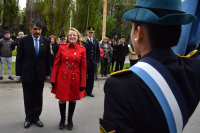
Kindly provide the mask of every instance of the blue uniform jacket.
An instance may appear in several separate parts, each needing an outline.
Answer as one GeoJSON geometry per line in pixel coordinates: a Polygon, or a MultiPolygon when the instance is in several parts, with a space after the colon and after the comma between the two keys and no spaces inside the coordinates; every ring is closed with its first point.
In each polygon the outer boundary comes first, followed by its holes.
{"type": "Polygon", "coordinates": [[[87,41],[85,44],[83,41],[83,45],[86,49],[87,66],[88,67],[96,67],[98,62],[99,62],[100,58],[100,54],[99,43],[97,40],[93,40],[93,43],[91,43],[91,42],[87,40],[87,41]]]}
{"type": "MultiPolygon", "coordinates": [[[[149,88],[144,82],[143,80],[139,78],[136,74],[129,70],[124,70],[123,72],[113,75],[107,79],[104,87],[105,95],[104,110],[103,121],[101,121],[101,125],[107,125],[103,127],[105,129],[111,127],[115,127],[116,133],[169,133],[168,125],[164,114],[161,107],[156,98],[149,88]],[[104,122],[107,121],[107,124],[104,122]]],[[[171,73],[175,79],[179,86],[185,98],[187,105],[189,109],[189,115],[191,116],[195,110],[199,102],[200,98],[200,81],[199,83],[200,75],[200,52],[198,52],[189,58],[185,57],[180,57],[173,53],[173,51],[168,47],[156,49],[145,55],[145,57],[151,57],[157,60],[163,64],[171,73]]]]}

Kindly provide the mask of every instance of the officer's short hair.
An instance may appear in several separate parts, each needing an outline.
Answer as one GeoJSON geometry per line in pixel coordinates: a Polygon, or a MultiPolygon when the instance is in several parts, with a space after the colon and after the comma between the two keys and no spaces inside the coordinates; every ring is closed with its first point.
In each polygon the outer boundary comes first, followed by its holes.
{"type": "Polygon", "coordinates": [[[181,34],[181,25],[163,25],[153,24],[141,22],[135,22],[137,21],[133,22],[135,26],[134,25],[135,29],[133,30],[137,31],[137,27],[140,26],[141,26],[146,29],[148,38],[152,48],[155,49],[155,48],[164,47],[172,47],[177,45],[179,41],[181,34]]]}
{"type": "Polygon", "coordinates": [[[35,25],[38,27],[42,28],[43,26],[43,25],[41,21],[36,19],[32,19],[31,24],[30,22],[30,26],[32,29],[34,24],[35,25]]]}

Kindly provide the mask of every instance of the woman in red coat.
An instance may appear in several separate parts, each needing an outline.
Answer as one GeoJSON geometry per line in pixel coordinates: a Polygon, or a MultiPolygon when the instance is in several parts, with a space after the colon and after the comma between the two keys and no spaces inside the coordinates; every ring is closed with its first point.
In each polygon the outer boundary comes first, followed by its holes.
{"type": "Polygon", "coordinates": [[[76,101],[77,100],[81,100],[86,93],[85,94],[86,80],[87,69],[86,58],[86,52],[85,48],[81,45],[81,34],[75,28],[71,28],[68,33],[68,35],[69,43],[68,43],[64,45],[60,45],[60,47],[54,62],[53,71],[52,69],[51,83],[53,83],[52,93],[54,93],[56,98],[59,99],[59,105],[61,117],[61,122],[60,120],[59,128],[62,129],[64,128],[66,116],[65,117],[66,107],[66,101],[69,101],[68,114],[68,127],[71,131],[73,126],[72,117],[75,109],[76,101]]]}

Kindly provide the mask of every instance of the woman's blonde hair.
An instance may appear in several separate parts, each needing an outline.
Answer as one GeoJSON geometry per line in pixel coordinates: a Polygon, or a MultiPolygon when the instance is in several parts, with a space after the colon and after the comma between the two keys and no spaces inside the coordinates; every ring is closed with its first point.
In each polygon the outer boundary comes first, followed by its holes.
{"type": "Polygon", "coordinates": [[[103,42],[104,43],[105,43],[104,40],[107,39],[107,43],[109,43],[109,38],[108,37],[104,37],[103,42]]]}
{"type": "Polygon", "coordinates": [[[76,32],[78,35],[78,40],[77,40],[80,46],[81,44],[82,46],[82,36],[79,31],[75,28],[73,28],[69,29],[68,33],[69,35],[69,31],[71,31],[71,30],[76,32]]]}

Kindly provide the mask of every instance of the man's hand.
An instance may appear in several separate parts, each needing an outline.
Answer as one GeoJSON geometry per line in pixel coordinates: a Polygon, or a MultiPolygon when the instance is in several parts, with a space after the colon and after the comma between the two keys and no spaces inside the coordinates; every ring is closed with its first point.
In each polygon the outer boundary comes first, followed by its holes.
{"type": "Polygon", "coordinates": [[[51,79],[50,78],[50,76],[46,76],[46,79],[45,80],[51,79]]]}
{"type": "Polygon", "coordinates": [[[98,62],[97,65],[95,68],[97,68],[99,64],[98,62]]]}
{"type": "Polygon", "coordinates": [[[84,37],[82,41],[85,43],[87,39],[84,37]]]}
{"type": "Polygon", "coordinates": [[[17,81],[21,81],[21,77],[16,77],[17,81]]]}

